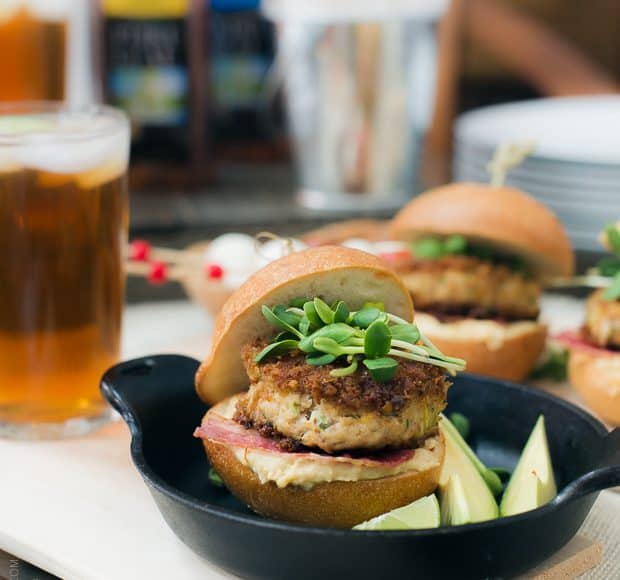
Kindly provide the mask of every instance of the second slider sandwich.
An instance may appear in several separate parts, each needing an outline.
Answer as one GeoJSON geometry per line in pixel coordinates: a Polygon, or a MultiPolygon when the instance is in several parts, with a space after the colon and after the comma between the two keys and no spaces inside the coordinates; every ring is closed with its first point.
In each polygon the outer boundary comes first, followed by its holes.
{"type": "Polygon", "coordinates": [[[217,318],[211,354],[197,372],[196,385],[200,398],[213,405],[194,434],[202,440],[211,463],[232,493],[262,515],[323,526],[348,527],[432,493],[437,485],[443,457],[443,442],[437,430],[439,414],[445,406],[448,383],[444,373],[462,370],[465,361],[445,356],[421,335],[414,323],[411,296],[398,277],[375,256],[343,247],[325,246],[295,253],[267,265],[237,290],[226,303],[217,318]]]}
{"type": "Polygon", "coordinates": [[[416,307],[418,324],[442,351],[468,360],[468,371],[511,380],[520,380],[526,377],[545,347],[546,327],[538,321],[540,296],[545,279],[557,276],[571,276],[574,269],[574,256],[566,232],[554,214],[536,200],[517,189],[470,183],[456,183],[426,192],[408,204],[394,218],[390,231],[393,238],[410,244],[412,259],[400,265],[398,272],[411,293],[416,307]]]}

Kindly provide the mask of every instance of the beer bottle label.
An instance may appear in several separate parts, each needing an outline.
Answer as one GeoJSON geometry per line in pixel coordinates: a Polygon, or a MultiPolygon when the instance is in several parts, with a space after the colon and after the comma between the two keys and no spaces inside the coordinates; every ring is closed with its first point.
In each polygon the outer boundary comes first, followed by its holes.
{"type": "Polygon", "coordinates": [[[102,4],[104,18],[105,70],[104,83],[108,102],[127,111],[132,120],[139,125],[167,127],[185,126],[188,122],[190,111],[190,84],[186,16],[190,8],[188,0],[104,0],[102,4]]]}

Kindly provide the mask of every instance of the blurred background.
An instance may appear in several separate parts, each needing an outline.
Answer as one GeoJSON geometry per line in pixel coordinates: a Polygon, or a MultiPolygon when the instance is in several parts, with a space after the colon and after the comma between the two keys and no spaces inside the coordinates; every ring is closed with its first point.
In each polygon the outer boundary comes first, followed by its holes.
{"type": "MultiPolygon", "coordinates": [[[[561,216],[583,261],[597,248],[596,234],[620,206],[620,104],[617,95],[620,78],[620,3],[614,0],[394,0],[382,6],[362,1],[235,0],[0,0],[0,101],[63,99],[73,104],[104,102],[126,110],[132,122],[130,185],[132,238],[145,238],[159,246],[178,249],[232,230],[253,234],[264,229],[293,236],[339,218],[388,217],[408,199],[427,188],[453,179],[487,180],[485,165],[500,142],[535,142],[534,154],[508,179],[541,199],[561,216]]],[[[168,298],[183,295],[175,285],[150,287],[142,277],[129,280],[128,300],[168,298]]]]}

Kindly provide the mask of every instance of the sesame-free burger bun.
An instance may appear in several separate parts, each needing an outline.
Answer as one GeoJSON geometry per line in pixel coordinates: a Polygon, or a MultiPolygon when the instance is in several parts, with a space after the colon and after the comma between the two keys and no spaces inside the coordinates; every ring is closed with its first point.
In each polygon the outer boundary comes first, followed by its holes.
{"type": "Polygon", "coordinates": [[[357,310],[367,302],[384,302],[386,310],[409,321],[413,321],[413,307],[410,295],[403,283],[379,258],[364,252],[337,246],[322,246],[294,253],[270,263],[247,280],[225,303],[216,319],[210,354],[200,367],[196,376],[196,388],[199,395],[206,402],[214,404],[247,387],[248,379],[239,354],[243,345],[260,338],[271,337],[274,333],[274,328],[263,316],[261,310],[262,305],[272,306],[290,303],[292,299],[320,297],[330,304],[337,300],[345,300],[351,309],[357,310]]]}
{"type": "Polygon", "coordinates": [[[600,353],[593,349],[571,348],[568,366],[568,377],[571,384],[579,393],[589,407],[602,418],[609,423],[616,426],[620,425],[620,353],[601,349],[600,353]]]}
{"type": "MultiPolygon", "coordinates": [[[[319,483],[309,488],[298,485],[277,486],[273,481],[261,482],[256,473],[238,457],[244,458],[244,453],[236,454],[234,445],[202,437],[203,444],[211,464],[231,492],[257,512],[265,516],[317,526],[347,528],[366,520],[412,502],[433,492],[437,487],[444,454],[444,442],[439,434],[428,439],[423,453],[414,455],[425,456],[419,467],[389,477],[371,478],[370,473],[357,472],[355,481],[332,481],[319,483]]],[[[222,408],[234,407],[236,395],[211,408],[202,421],[204,426],[211,413],[220,413],[222,408]]],[[[296,462],[296,454],[284,452],[273,452],[281,456],[283,461],[296,462]]],[[[339,462],[338,458],[327,456],[314,456],[317,462],[339,462]]]]}
{"type": "Polygon", "coordinates": [[[467,362],[467,372],[514,381],[520,381],[527,377],[544,350],[547,331],[546,326],[537,322],[525,321],[502,323],[490,320],[465,319],[452,322],[441,322],[432,315],[418,312],[416,316],[416,323],[429,339],[446,355],[462,358],[467,362]]]}
{"type": "Polygon", "coordinates": [[[455,183],[433,189],[413,199],[394,218],[390,226],[390,234],[395,240],[410,241],[430,235],[445,236],[460,234],[472,241],[487,244],[523,258],[533,271],[542,278],[553,276],[570,276],[574,271],[574,255],[566,231],[553,212],[530,196],[517,189],[509,187],[498,187],[474,183],[455,183]]]}

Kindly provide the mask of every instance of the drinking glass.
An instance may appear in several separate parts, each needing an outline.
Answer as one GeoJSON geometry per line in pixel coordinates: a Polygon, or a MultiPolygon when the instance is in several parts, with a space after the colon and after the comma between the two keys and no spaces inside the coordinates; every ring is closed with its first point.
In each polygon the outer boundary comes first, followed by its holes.
{"type": "Polygon", "coordinates": [[[126,242],[128,222],[126,177],[129,151],[129,125],[123,113],[107,107],[72,108],[58,103],[0,104],[0,246],[2,253],[0,264],[0,435],[17,438],[56,438],[87,433],[109,418],[109,411],[99,393],[99,380],[102,373],[118,360],[124,288],[123,249],[126,242]]]}

